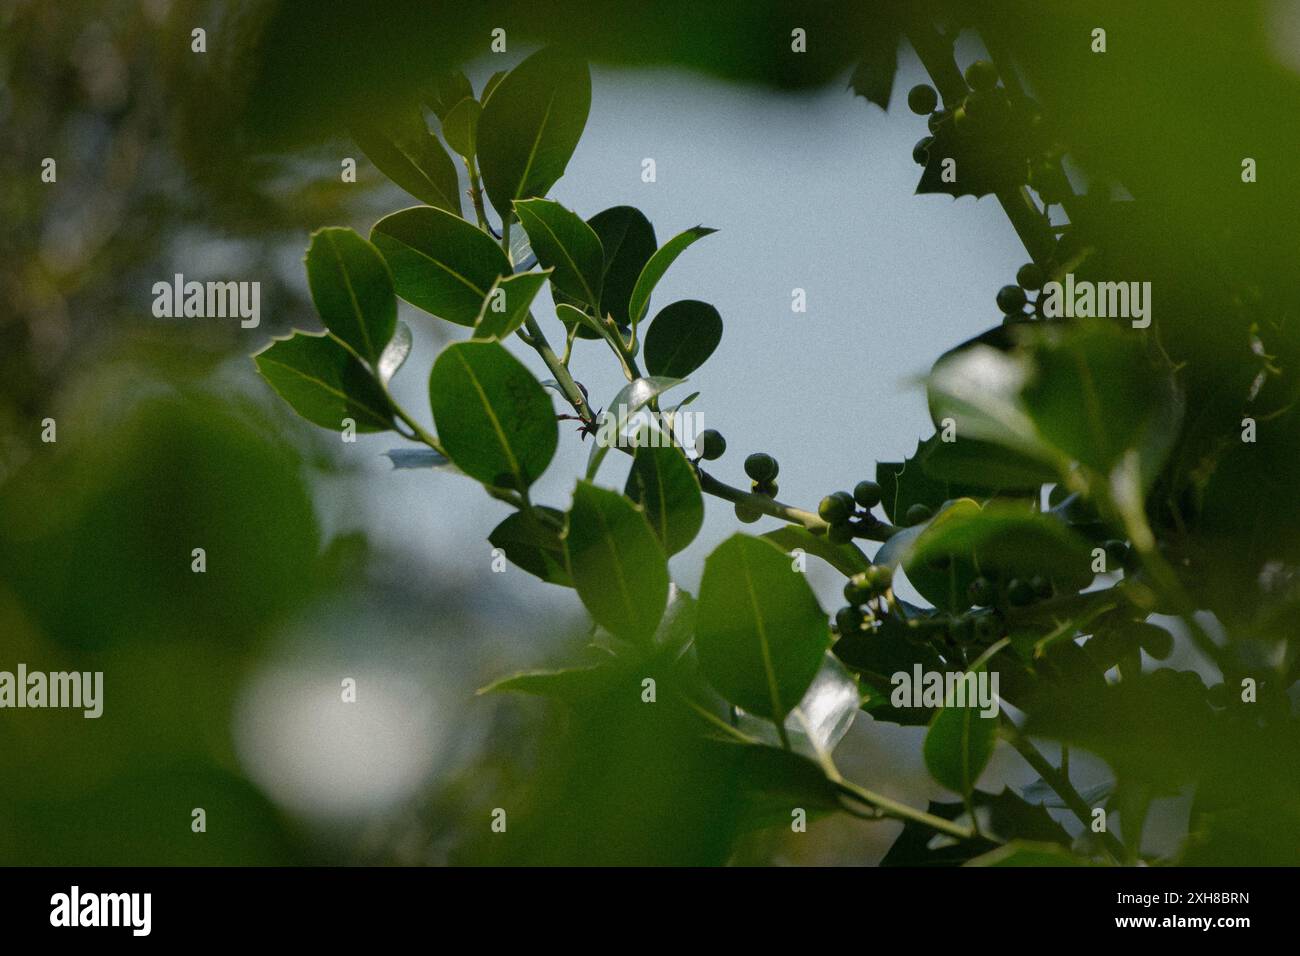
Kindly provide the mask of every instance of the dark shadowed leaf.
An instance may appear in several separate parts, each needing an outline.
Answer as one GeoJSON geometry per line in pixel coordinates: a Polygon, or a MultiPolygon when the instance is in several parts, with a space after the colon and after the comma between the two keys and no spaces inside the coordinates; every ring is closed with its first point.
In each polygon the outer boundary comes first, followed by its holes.
{"type": "Polygon", "coordinates": [[[717,309],[706,303],[695,300],[681,300],[666,307],[657,314],[646,333],[644,355],[647,371],[654,375],[685,377],[703,364],[715,350],[722,336],[723,324],[717,309]]]}
{"type": "Polygon", "coordinates": [[[366,155],[386,176],[421,202],[459,216],[461,212],[458,177],[451,158],[441,144],[429,131],[418,111],[413,109],[394,120],[381,124],[362,122],[354,124],[352,131],[353,139],[366,155]]]}
{"type": "Polygon", "coordinates": [[[840,544],[832,543],[825,534],[814,534],[803,526],[787,525],[761,535],[764,539],[772,541],[785,552],[801,550],[825,561],[847,576],[863,571],[870,563],[859,549],[850,542],[840,544]]]}
{"type": "Polygon", "coordinates": [[[468,159],[474,156],[476,148],[477,126],[482,110],[480,103],[471,96],[467,96],[450,109],[442,119],[442,131],[448,145],[461,156],[468,159]]]}
{"type": "Polygon", "coordinates": [[[471,341],[452,344],[441,353],[433,366],[429,386],[431,407],[441,443],[455,464],[466,474],[482,482],[499,487],[524,490],[542,474],[554,454],[558,439],[554,408],[544,389],[523,364],[495,341],[471,341]]]}
{"type": "Polygon", "coordinates": [[[564,514],[557,509],[539,508],[556,520],[554,524],[542,520],[529,511],[519,511],[507,517],[489,534],[488,539],[494,548],[500,548],[510,562],[545,581],[566,586],[572,586],[565,562],[564,548],[559,528],[563,526],[564,514]]]}
{"type": "Polygon", "coordinates": [[[935,717],[927,733],[923,750],[926,765],[932,777],[943,786],[964,796],[972,791],[992,755],[997,735],[998,715],[982,716],[978,706],[945,706],[935,717]]]}

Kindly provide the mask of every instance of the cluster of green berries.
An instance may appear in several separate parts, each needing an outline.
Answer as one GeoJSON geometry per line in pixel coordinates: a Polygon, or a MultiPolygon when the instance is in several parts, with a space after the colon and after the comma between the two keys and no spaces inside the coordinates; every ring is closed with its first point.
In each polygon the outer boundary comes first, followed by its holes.
{"type": "Polygon", "coordinates": [[[1032,303],[1029,298],[1028,292],[1039,293],[1048,279],[1042,267],[1031,261],[1020,267],[1016,274],[1016,284],[1003,286],[997,292],[996,303],[1003,316],[1004,323],[1011,324],[1027,320],[1026,308],[1032,305],[1034,312],[1038,317],[1042,317],[1041,296],[1036,296],[1032,303]]]}
{"type": "MultiPolygon", "coordinates": [[[[957,130],[962,130],[973,122],[995,133],[1010,119],[1010,100],[1005,90],[998,87],[997,68],[989,61],[980,60],[971,64],[965,72],[965,80],[971,91],[958,106],[951,110],[940,109],[938,94],[930,85],[922,84],[913,87],[908,94],[908,106],[917,115],[928,115],[929,132],[934,135],[943,123],[951,120],[957,130]]],[[[919,165],[925,166],[929,160],[929,148],[933,142],[933,135],[918,141],[913,150],[913,159],[919,165]]]]}
{"type": "Polygon", "coordinates": [[[890,566],[873,564],[864,571],[853,575],[844,586],[843,593],[847,605],[839,609],[835,616],[835,627],[838,634],[842,636],[859,631],[868,619],[868,615],[863,609],[870,601],[885,594],[892,587],[893,570],[890,566]]]}
{"type": "MultiPolygon", "coordinates": [[[[780,489],[775,479],[779,472],[779,464],[775,458],[767,453],[757,452],[748,456],[744,463],[745,472],[751,480],[751,492],[774,499],[780,489]]],[[[761,517],[762,513],[746,503],[738,502],[735,506],[735,513],[738,519],[744,523],[752,523],[761,517]]]]}
{"type": "Polygon", "coordinates": [[[829,525],[828,538],[835,543],[846,543],[852,540],[859,526],[877,521],[868,512],[882,501],[882,489],[876,481],[864,480],[857,483],[853,492],[837,491],[823,498],[819,504],[818,514],[829,525]],[[859,516],[858,507],[864,512],[859,516]]]}
{"type": "Polygon", "coordinates": [[[1027,578],[1012,577],[1004,582],[982,575],[973,580],[968,587],[967,596],[972,604],[981,607],[994,607],[1004,602],[1012,607],[1024,607],[1052,597],[1056,590],[1048,578],[1038,575],[1027,578]]]}

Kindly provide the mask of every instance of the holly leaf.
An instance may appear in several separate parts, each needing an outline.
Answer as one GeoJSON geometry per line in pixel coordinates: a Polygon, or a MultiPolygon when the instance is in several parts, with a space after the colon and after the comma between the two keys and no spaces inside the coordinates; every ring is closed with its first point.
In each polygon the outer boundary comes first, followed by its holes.
{"type": "Polygon", "coordinates": [[[515,202],[515,209],[541,265],[552,270],[551,282],[565,293],[599,310],[602,278],[604,270],[604,256],[600,241],[593,229],[575,214],[557,203],[542,198],[515,202]]]}
{"type": "Polygon", "coordinates": [[[564,513],[557,510],[538,506],[539,510],[552,517],[555,523],[547,523],[529,510],[521,510],[507,517],[489,534],[488,539],[492,546],[501,550],[511,563],[544,581],[569,587],[573,586],[567,568],[563,542],[559,528],[563,527],[564,513]]]}
{"type": "Polygon", "coordinates": [[[676,235],[654,253],[642,269],[633,288],[628,307],[628,315],[631,326],[635,327],[644,316],[647,310],[652,292],[659,281],[678,256],[699,239],[716,232],[716,230],[701,226],[697,226],[676,235]]]}
{"type": "Polygon", "coordinates": [[[314,233],[306,257],[306,271],[313,301],[325,327],[366,362],[375,365],[392,337],[396,326],[396,302],[391,275],[382,256],[374,246],[352,230],[343,228],[325,228],[314,233]]]}
{"type": "Polygon", "coordinates": [[[385,431],[392,428],[393,411],[388,398],[369,370],[341,343],[327,334],[316,335],[296,331],[288,338],[276,339],[253,357],[258,370],[271,386],[301,416],[314,424],[337,431],[345,430],[347,420],[354,421],[357,432],[385,431]]]}
{"type": "Polygon", "coordinates": [[[474,325],[474,338],[503,341],[524,324],[527,319],[532,302],[549,276],[548,271],[520,273],[498,277],[484,298],[474,325]]]}
{"type": "Polygon", "coordinates": [[[701,490],[693,468],[679,448],[660,443],[637,446],[625,490],[626,495],[644,509],[647,520],[670,557],[688,546],[698,533],[703,523],[704,508],[701,490]]]}
{"type": "Polygon", "coordinates": [[[460,199],[458,177],[450,156],[428,129],[415,107],[384,123],[361,121],[354,124],[352,131],[353,139],[369,159],[391,180],[420,201],[459,217],[462,209],[460,199]]]}
{"type": "Polygon", "coordinates": [[[647,370],[650,374],[684,378],[703,364],[711,355],[721,340],[724,325],[717,309],[706,303],[695,300],[681,300],[666,307],[655,316],[646,334],[644,348],[644,357],[647,370]]]}

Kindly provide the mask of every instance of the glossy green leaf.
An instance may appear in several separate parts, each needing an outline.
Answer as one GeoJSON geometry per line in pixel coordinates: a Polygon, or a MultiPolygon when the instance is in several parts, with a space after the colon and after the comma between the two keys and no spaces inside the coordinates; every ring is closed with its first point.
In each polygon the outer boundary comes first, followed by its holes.
{"type": "Polygon", "coordinates": [[[984,717],[977,706],[945,706],[934,718],[927,733],[923,748],[925,763],[932,777],[943,786],[964,796],[971,792],[991,758],[996,740],[998,724],[998,715],[984,717]]]}
{"type": "Polygon", "coordinates": [[[939,536],[950,523],[960,523],[980,513],[979,505],[970,498],[962,498],[949,503],[928,521],[905,529],[893,535],[876,554],[875,562],[903,568],[906,572],[908,580],[920,594],[937,607],[949,611],[963,611],[971,606],[967,589],[979,573],[973,556],[967,552],[941,552],[932,549],[921,559],[917,558],[918,543],[928,534],[939,536]]]}
{"type": "Polygon", "coordinates": [[[638,413],[660,395],[684,381],[676,378],[649,376],[636,379],[624,386],[604,409],[599,417],[594,441],[589,455],[586,476],[588,480],[593,479],[605,457],[612,448],[630,446],[633,435],[638,434],[644,426],[636,417],[638,413]]]}
{"type": "Polygon", "coordinates": [[[455,464],[469,476],[492,486],[524,490],[543,473],[557,447],[558,433],[552,401],[529,370],[497,342],[468,340],[447,346],[434,363],[429,384],[432,413],[442,445],[455,464]]]}
{"type": "Polygon", "coordinates": [[[565,586],[573,586],[568,574],[561,532],[564,516],[560,511],[544,507],[539,509],[554,518],[554,523],[549,523],[539,518],[529,511],[519,511],[507,517],[489,534],[488,539],[494,548],[500,548],[510,562],[544,581],[565,586]]]}
{"type": "Polygon", "coordinates": [[[762,535],[764,539],[769,540],[788,553],[798,549],[822,559],[846,576],[864,571],[870,563],[862,552],[851,541],[839,544],[830,541],[826,534],[815,534],[805,528],[794,525],[785,525],[762,535]]]}
{"type": "Polygon", "coordinates": [[[398,321],[395,326],[393,334],[391,338],[381,354],[376,367],[381,382],[387,384],[397,372],[403,366],[411,351],[413,342],[410,327],[404,322],[398,321]]]}
{"type": "Polygon", "coordinates": [[[599,309],[604,260],[601,244],[593,229],[575,214],[557,203],[542,198],[515,202],[515,209],[541,265],[554,270],[551,276],[552,283],[564,292],[595,309],[599,309]]]}
{"type": "Polygon", "coordinates": [[[352,131],[353,139],[366,155],[386,176],[421,202],[459,216],[462,210],[458,178],[453,161],[441,144],[430,132],[417,110],[410,110],[394,120],[381,124],[366,122],[355,124],[352,131]]]}
{"type": "Polygon", "coordinates": [[[512,216],[514,200],[544,196],[562,175],[584,129],[590,107],[591,83],[587,65],[555,50],[545,49],[531,55],[506,75],[486,99],[478,126],[478,156],[484,187],[494,207],[503,218],[512,216]]]}
{"type": "Polygon", "coordinates": [[[681,300],[666,307],[655,316],[646,334],[644,348],[644,358],[647,371],[651,374],[678,377],[685,377],[702,365],[714,351],[721,340],[723,324],[717,309],[706,303],[695,300],[681,300]]]}
{"type": "MultiPolygon", "coordinates": [[[[819,670],[797,706],[785,718],[785,729],[793,750],[819,762],[831,755],[840,742],[847,734],[859,712],[862,697],[856,680],[839,659],[827,651],[819,670]]],[[[750,736],[774,746],[781,746],[780,737],[771,721],[753,717],[741,709],[737,714],[736,726],[750,736]]]]}
{"type": "MultiPolygon", "coordinates": [[[[653,227],[643,213],[631,206],[615,206],[602,211],[591,218],[588,223],[599,238],[604,254],[604,269],[599,316],[611,315],[619,326],[628,326],[628,306],[632,291],[642,270],[657,249],[657,242],[653,227]]],[[[560,291],[558,301],[574,303],[560,291]]]]}
{"type": "Polygon", "coordinates": [[[578,706],[609,691],[616,682],[625,676],[624,669],[604,663],[594,666],[547,670],[522,671],[499,679],[477,691],[478,695],[505,692],[521,693],[545,697],[563,701],[573,706],[578,706]]]}
{"type": "Polygon", "coordinates": [[[704,511],[702,493],[694,470],[680,449],[666,444],[641,446],[636,449],[625,492],[629,498],[641,505],[652,528],[670,556],[685,548],[697,535],[703,523],[704,511]]]}
{"type": "Polygon", "coordinates": [[[962,485],[966,488],[981,488],[991,492],[1015,493],[1035,491],[1045,483],[1055,481],[1059,477],[1054,469],[1038,460],[1024,456],[991,442],[967,438],[959,438],[953,442],[932,441],[924,445],[918,456],[919,463],[926,476],[936,481],[962,485]]]}
{"type": "Polygon", "coordinates": [[[637,279],[629,301],[628,314],[631,324],[636,325],[646,313],[652,292],[657,284],[677,257],[698,239],[716,232],[716,230],[701,226],[696,226],[675,236],[656,252],[645,265],[637,279]]]}
{"type": "Polygon", "coordinates": [[[621,638],[644,643],[650,640],[665,610],[669,587],[666,556],[640,508],[621,495],[581,480],[576,487],[564,540],[570,576],[585,606],[597,623],[621,638]]]}
{"type": "Polygon", "coordinates": [[[259,371],[275,390],[304,418],[317,425],[339,431],[343,431],[347,419],[355,420],[357,432],[385,431],[392,428],[392,411],[389,401],[369,370],[346,348],[330,336],[295,332],[291,337],[275,340],[253,357],[259,371]]]}
{"type": "Polygon", "coordinates": [[[391,275],[382,256],[376,248],[350,228],[325,228],[314,233],[306,257],[306,271],[313,301],[325,327],[350,347],[367,363],[376,364],[393,335],[396,323],[396,302],[391,275]]]}
{"type": "Polygon", "coordinates": [[[804,575],[792,569],[789,557],[771,542],[736,533],[707,557],[700,590],[696,641],[701,667],[707,679],[726,699],[752,713],[780,721],[800,702],[821,666],[829,640],[828,623],[804,575]]]}
{"type": "Polygon", "coordinates": [[[487,293],[498,277],[512,272],[509,262],[499,246],[486,234],[458,217],[430,207],[412,207],[386,216],[377,222],[371,233],[371,240],[384,256],[392,273],[397,294],[410,303],[434,315],[463,326],[473,326],[487,293]]]}
{"type": "Polygon", "coordinates": [[[471,96],[467,96],[450,109],[442,119],[442,131],[447,144],[461,156],[468,160],[475,155],[478,123],[482,110],[480,103],[471,96]]]}
{"type": "Polygon", "coordinates": [[[507,75],[508,71],[502,70],[493,73],[485,82],[479,101],[485,105],[492,94],[500,83],[507,75]]]}
{"type": "Polygon", "coordinates": [[[474,338],[503,341],[523,325],[527,318],[532,302],[548,277],[549,272],[529,272],[499,277],[483,300],[481,309],[474,326],[474,338]]]}

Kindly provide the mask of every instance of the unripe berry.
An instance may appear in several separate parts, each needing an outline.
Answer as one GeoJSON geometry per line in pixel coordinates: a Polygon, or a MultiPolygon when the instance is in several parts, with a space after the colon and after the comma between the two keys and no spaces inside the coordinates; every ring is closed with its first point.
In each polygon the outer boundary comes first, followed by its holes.
{"type": "Polygon", "coordinates": [[[819,504],[818,512],[820,517],[829,524],[836,525],[846,523],[854,511],[854,504],[852,496],[845,492],[836,492],[823,498],[819,504]]]}
{"type": "Polygon", "coordinates": [[[877,482],[870,480],[862,480],[855,485],[853,493],[854,500],[861,508],[869,510],[879,504],[882,499],[882,488],[877,482]]]}
{"type": "Polygon", "coordinates": [[[1035,599],[1035,592],[1030,582],[1020,579],[1012,579],[1009,583],[1007,589],[1007,599],[1014,606],[1025,606],[1031,604],[1035,599]]]}
{"type": "Polygon", "coordinates": [[[707,429],[700,434],[696,444],[697,451],[704,460],[716,460],[724,454],[726,449],[726,442],[724,437],[717,431],[713,429],[707,429]]]}
{"type": "Polygon", "coordinates": [[[921,84],[913,87],[909,92],[907,99],[909,108],[918,115],[932,114],[938,106],[938,96],[936,92],[930,85],[921,84]]]}
{"type": "Polygon", "coordinates": [[[1019,286],[1027,290],[1040,290],[1044,284],[1045,278],[1043,271],[1037,264],[1031,262],[1024,265],[1017,271],[1016,279],[1019,286]]]}
{"type": "Polygon", "coordinates": [[[866,582],[876,593],[883,593],[891,587],[893,576],[893,569],[890,565],[872,564],[867,569],[865,573],[866,582]]]}
{"type": "Polygon", "coordinates": [[[1022,311],[1027,301],[1024,289],[1017,285],[1006,285],[999,290],[996,297],[998,307],[1005,314],[1012,314],[1022,311]]]}
{"type": "Polygon", "coordinates": [[[1041,600],[1046,599],[1051,597],[1053,593],[1053,586],[1047,578],[1037,575],[1030,579],[1030,585],[1033,589],[1036,598],[1041,600]]]}
{"type": "Polygon", "coordinates": [[[779,486],[776,481],[764,482],[755,481],[751,483],[751,492],[773,498],[778,494],[779,486]]]}
{"type": "Polygon", "coordinates": [[[851,577],[844,585],[843,592],[845,599],[850,605],[859,606],[864,604],[874,596],[872,588],[862,572],[851,577]]]}
{"type": "Polygon", "coordinates": [[[847,606],[841,608],[837,611],[835,619],[837,630],[842,637],[859,631],[864,620],[863,614],[855,607],[847,606]]]}
{"type": "Polygon", "coordinates": [[[936,133],[941,124],[951,116],[950,112],[945,110],[937,110],[930,115],[927,124],[928,128],[931,133],[936,133]]]}
{"type": "Polygon", "coordinates": [[[974,605],[987,607],[993,605],[996,601],[996,588],[988,578],[981,576],[974,579],[968,587],[968,597],[974,605]]]}
{"type": "Polygon", "coordinates": [[[734,507],[736,517],[743,523],[753,523],[759,520],[763,513],[750,505],[742,502],[737,502],[734,507]]]}
{"type": "Polygon", "coordinates": [[[744,469],[747,475],[756,482],[761,483],[771,482],[778,476],[779,466],[777,462],[771,455],[757,451],[746,458],[744,464],[744,469]]]}
{"type": "Polygon", "coordinates": [[[915,163],[921,166],[927,165],[929,157],[928,150],[933,140],[933,136],[927,136],[919,140],[914,146],[912,153],[912,157],[915,163]]]}
{"type": "Polygon", "coordinates": [[[932,509],[921,503],[911,505],[907,510],[904,518],[906,526],[912,526],[928,520],[933,514],[932,509]]]}
{"type": "Polygon", "coordinates": [[[972,89],[978,91],[987,91],[992,89],[997,85],[998,79],[997,70],[993,63],[986,60],[978,60],[969,65],[965,72],[965,80],[972,89]]]}

